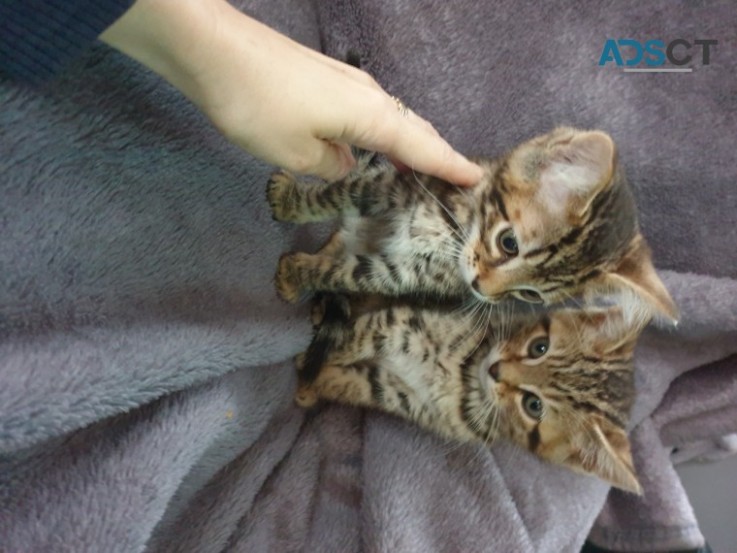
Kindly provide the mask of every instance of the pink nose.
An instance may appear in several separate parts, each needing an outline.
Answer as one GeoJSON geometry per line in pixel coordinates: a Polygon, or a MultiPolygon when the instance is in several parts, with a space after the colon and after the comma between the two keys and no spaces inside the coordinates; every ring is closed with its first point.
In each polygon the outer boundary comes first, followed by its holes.
{"type": "Polygon", "coordinates": [[[499,376],[499,368],[500,370],[499,362],[495,362],[490,366],[488,370],[489,374],[494,380],[498,380],[499,376]]]}

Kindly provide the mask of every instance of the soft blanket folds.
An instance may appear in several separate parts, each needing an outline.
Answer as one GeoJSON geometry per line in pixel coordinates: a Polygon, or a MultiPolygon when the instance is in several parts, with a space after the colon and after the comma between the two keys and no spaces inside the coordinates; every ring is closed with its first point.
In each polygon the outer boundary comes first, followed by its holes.
{"type": "Polygon", "coordinates": [[[363,67],[465,153],[491,155],[558,124],[604,129],[613,136],[639,201],[643,231],[654,249],[654,259],[683,315],[678,328],[649,328],[636,352],[639,397],[632,417],[635,460],[646,493],[641,498],[610,491],[602,482],[547,465],[511,446],[498,443],[491,451],[447,443],[391,417],[334,406],[309,415],[291,406],[295,380],[290,358],[310,340],[306,311],[277,300],[270,280],[282,250],[316,248],[326,228],[297,228],[272,221],[263,193],[270,169],[228,143],[171,86],[101,45],[43,91],[0,83],[0,552],[109,552],[332,551],[439,552],[454,551],[577,552],[586,539],[614,551],[662,551],[699,547],[704,540],[671,461],[733,450],[737,428],[737,124],[737,13],[731,1],[514,2],[367,0],[274,3],[265,0],[240,3],[247,12],[304,43],[341,59],[350,48],[361,55],[363,67]],[[630,73],[598,63],[606,38],[719,40],[706,67],[694,49],[693,73],[630,73]]]}

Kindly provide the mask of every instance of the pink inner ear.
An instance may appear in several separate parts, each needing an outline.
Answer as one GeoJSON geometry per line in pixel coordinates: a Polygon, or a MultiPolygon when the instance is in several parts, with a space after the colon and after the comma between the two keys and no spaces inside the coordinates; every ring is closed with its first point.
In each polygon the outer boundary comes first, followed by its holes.
{"type": "Polygon", "coordinates": [[[611,173],[614,160],[614,145],[610,138],[604,133],[594,131],[577,134],[569,142],[554,147],[550,155],[547,165],[543,167],[540,176],[540,198],[553,214],[563,215],[568,212],[579,213],[586,208],[593,197],[601,188],[611,173]]]}
{"type": "Polygon", "coordinates": [[[574,193],[581,195],[587,194],[598,184],[609,175],[612,169],[614,154],[614,144],[608,136],[600,132],[588,132],[579,134],[566,144],[554,149],[551,159],[553,165],[559,164],[563,167],[557,170],[566,172],[571,181],[567,183],[574,193]]]}

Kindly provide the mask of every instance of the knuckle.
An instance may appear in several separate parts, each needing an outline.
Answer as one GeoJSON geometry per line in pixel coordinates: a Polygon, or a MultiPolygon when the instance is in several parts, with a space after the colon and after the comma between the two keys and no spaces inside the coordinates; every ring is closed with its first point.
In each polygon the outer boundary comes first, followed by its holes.
{"type": "Polygon", "coordinates": [[[356,68],[351,67],[351,71],[354,77],[361,83],[372,88],[381,89],[380,85],[378,83],[370,74],[363,70],[356,68]]]}
{"type": "Polygon", "coordinates": [[[381,114],[383,112],[393,109],[394,105],[393,102],[389,96],[377,90],[370,90],[366,92],[365,101],[366,106],[369,111],[377,115],[381,114]]]}

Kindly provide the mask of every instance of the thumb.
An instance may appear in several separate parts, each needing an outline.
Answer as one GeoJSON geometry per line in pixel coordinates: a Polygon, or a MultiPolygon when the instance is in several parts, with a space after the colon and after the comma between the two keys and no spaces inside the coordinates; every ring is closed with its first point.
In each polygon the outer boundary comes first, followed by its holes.
{"type": "Polygon", "coordinates": [[[338,180],[346,176],[356,163],[350,148],[347,144],[328,141],[328,140],[319,139],[311,142],[311,151],[308,158],[313,161],[311,166],[297,169],[297,171],[317,176],[329,182],[338,180]]]}

